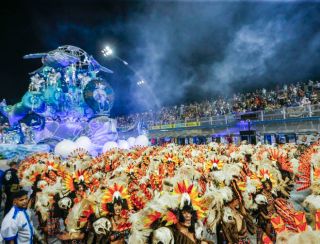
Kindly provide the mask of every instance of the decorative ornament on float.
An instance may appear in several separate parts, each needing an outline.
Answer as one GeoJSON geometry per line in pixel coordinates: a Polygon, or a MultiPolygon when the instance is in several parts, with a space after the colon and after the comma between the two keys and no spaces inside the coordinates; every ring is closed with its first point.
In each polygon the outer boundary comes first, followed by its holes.
{"type": "Polygon", "coordinates": [[[130,136],[127,140],[128,143],[130,148],[133,147],[134,147],[136,139],[137,138],[131,137],[130,136]]]}
{"type": "Polygon", "coordinates": [[[77,147],[76,143],[70,140],[63,140],[57,144],[54,151],[55,155],[60,156],[64,158],[67,158],[73,151],[77,149],[77,147]]]}
{"type": "Polygon", "coordinates": [[[144,147],[149,145],[149,141],[147,137],[145,135],[141,135],[137,137],[135,141],[135,144],[133,145],[138,146],[144,147]]]}
{"type": "Polygon", "coordinates": [[[84,90],[84,97],[85,101],[90,108],[98,115],[109,115],[114,102],[114,92],[110,85],[105,81],[101,79],[95,79],[90,81],[86,86],[84,90]]]}
{"type": "Polygon", "coordinates": [[[129,143],[125,140],[119,140],[118,143],[119,148],[124,150],[128,150],[130,148],[129,143]]]}
{"type": "Polygon", "coordinates": [[[110,150],[118,148],[118,144],[115,142],[112,141],[105,143],[103,147],[103,150],[101,151],[105,152],[112,151],[110,150]]]}
{"type": "Polygon", "coordinates": [[[23,106],[24,106],[32,111],[39,113],[40,113],[44,112],[46,108],[44,100],[43,94],[39,92],[32,92],[28,91],[23,97],[21,101],[23,106]]]}
{"type": "Polygon", "coordinates": [[[90,139],[91,138],[89,138],[85,136],[82,136],[80,137],[75,141],[77,148],[82,148],[88,151],[89,152],[90,152],[92,147],[92,143],[90,139]]]}
{"type": "Polygon", "coordinates": [[[91,142],[90,138],[89,138],[85,136],[81,136],[75,141],[69,140],[67,139],[63,140],[56,145],[54,151],[57,156],[60,156],[64,158],[68,157],[74,150],[79,149],[83,149],[89,152],[92,150],[93,146],[91,142]]]}
{"type": "Polygon", "coordinates": [[[116,141],[118,138],[117,125],[117,121],[114,119],[112,119],[107,116],[99,116],[90,120],[87,127],[86,131],[86,135],[90,138],[93,144],[98,145],[103,145],[107,142],[110,141],[116,141]]]}
{"type": "Polygon", "coordinates": [[[77,68],[84,69],[95,72],[101,71],[109,73],[114,73],[110,70],[108,68],[104,67],[97,62],[93,57],[88,55],[85,51],[80,48],[73,46],[69,45],[65,45],[57,48],[57,49],[50,51],[46,53],[37,53],[25,55],[23,58],[26,59],[34,59],[41,58],[43,65],[42,67],[31,73],[37,73],[42,71],[45,67],[49,67],[57,69],[66,68],[71,66],[75,66],[77,68]]]}

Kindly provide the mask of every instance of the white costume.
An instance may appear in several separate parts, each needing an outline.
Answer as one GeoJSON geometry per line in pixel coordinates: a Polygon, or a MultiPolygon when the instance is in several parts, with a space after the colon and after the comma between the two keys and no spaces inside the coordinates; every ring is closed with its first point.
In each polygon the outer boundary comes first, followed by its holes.
{"type": "Polygon", "coordinates": [[[33,238],[34,230],[32,224],[30,220],[30,216],[27,210],[26,209],[18,208],[17,206],[13,206],[3,220],[1,227],[1,234],[4,240],[7,241],[13,240],[16,242],[14,243],[23,244],[32,244],[33,242],[33,238]]]}

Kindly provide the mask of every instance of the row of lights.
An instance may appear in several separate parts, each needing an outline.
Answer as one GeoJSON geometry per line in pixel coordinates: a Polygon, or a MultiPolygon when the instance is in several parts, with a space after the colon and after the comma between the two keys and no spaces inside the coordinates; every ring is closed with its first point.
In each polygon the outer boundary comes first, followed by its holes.
{"type": "Polygon", "coordinates": [[[137,82],[137,85],[140,86],[144,84],[146,82],[143,80],[141,80],[137,82]]]}
{"type": "Polygon", "coordinates": [[[101,50],[102,53],[105,57],[110,56],[113,54],[113,50],[108,46],[105,47],[105,48],[101,50]]]}

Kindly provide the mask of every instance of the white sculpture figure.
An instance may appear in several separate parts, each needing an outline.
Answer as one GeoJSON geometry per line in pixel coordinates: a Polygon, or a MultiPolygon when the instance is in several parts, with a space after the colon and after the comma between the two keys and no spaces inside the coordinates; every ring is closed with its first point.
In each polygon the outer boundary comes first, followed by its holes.
{"type": "Polygon", "coordinates": [[[24,135],[24,143],[27,144],[34,144],[35,142],[35,136],[33,131],[31,127],[27,126],[25,123],[21,123],[21,129],[24,135]]]}
{"type": "Polygon", "coordinates": [[[93,98],[99,103],[99,107],[101,111],[104,109],[105,104],[107,101],[107,95],[105,91],[106,86],[104,84],[100,83],[99,82],[96,86],[96,88],[93,93],[93,98]]]}
{"type": "Polygon", "coordinates": [[[35,75],[30,78],[31,82],[29,86],[29,91],[34,91],[38,92],[41,91],[44,86],[45,81],[42,77],[41,78],[39,74],[37,74],[35,75]]]}
{"type": "Polygon", "coordinates": [[[51,72],[48,74],[47,79],[47,84],[50,86],[56,86],[57,82],[61,77],[61,73],[60,72],[56,72],[55,69],[51,69],[51,72]]]}
{"type": "Polygon", "coordinates": [[[82,73],[78,74],[78,79],[80,80],[82,89],[84,89],[91,79],[87,74],[80,74],[82,73]]]}

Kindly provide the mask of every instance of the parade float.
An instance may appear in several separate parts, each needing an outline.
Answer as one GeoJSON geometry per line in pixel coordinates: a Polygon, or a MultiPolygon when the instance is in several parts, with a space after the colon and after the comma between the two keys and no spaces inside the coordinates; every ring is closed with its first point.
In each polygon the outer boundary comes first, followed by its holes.
{"type": "MultiPolygon", "coordinates": [[[[95,154],[114,147],[129,148],[130,141],[118,140],[117,124],[115,119],[110,118],[110,111],[113,105],[115,97],[113,89],[108,82],[98,74],[102,72],[113,73],[111,70],[101,65],[90,55],[78,47],[66,45],[46,53],[25,54],[24,59],[41,59],[42,67],[30,73],[30,82],[28,91],[24,94],[20,102],[9,106],[4,99],[0,105],[0,112],[7,125],[2,131],[2,142],[0,146],[0,154],[7,159],[18,156],[22,158],[27,154],[34,152],[56,150],[57,153],[66,156],[76,148],[81,147],[95,154]]],[[[144,136],[141,140],[146,144],[144,136]]]]}

